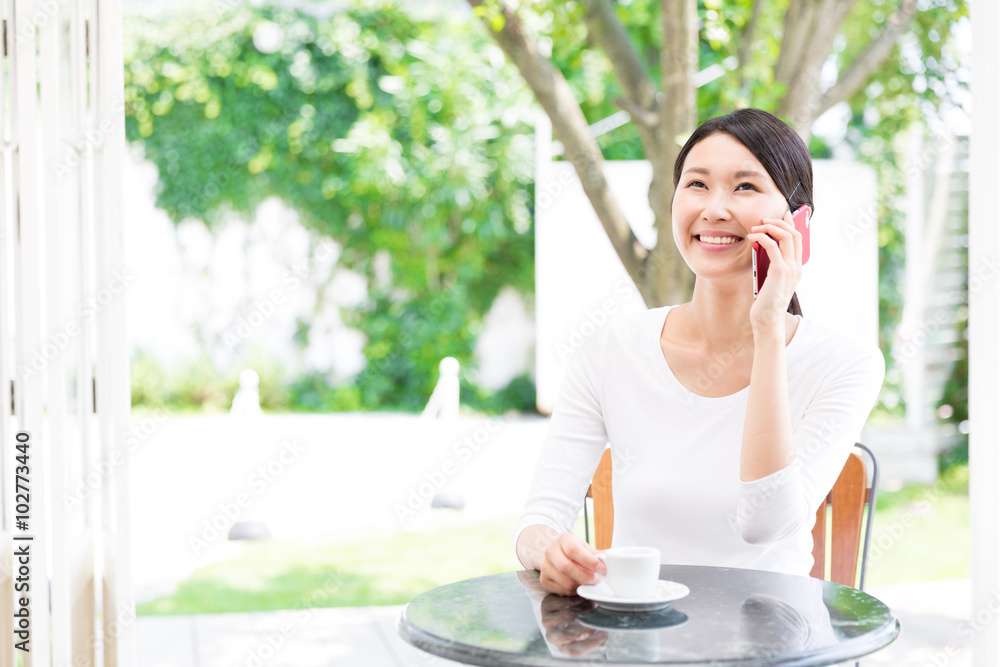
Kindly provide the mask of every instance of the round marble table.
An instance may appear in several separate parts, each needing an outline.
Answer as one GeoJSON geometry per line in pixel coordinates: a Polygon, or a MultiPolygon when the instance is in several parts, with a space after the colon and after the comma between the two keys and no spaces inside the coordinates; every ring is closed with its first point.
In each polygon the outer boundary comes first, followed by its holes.
{"type": "Polygon", "coordinates": [[[578,663],[590,664],[741,665],[799,667],[838,664],[877,651],[892,642],[900,632],[899,622],[888,607],[876,598],[852,588],[812,578],[745,569],[663,565],[659,578],[681,582],[690,588],[691,594],[660,611],[641,613],[609,612],[582,598],[550,595],[541,588],[536,571],[513,572],[476,578],[447,585],[422,594],[406,606],[398,622],[398,632],[409,643],[432,654],[472,665],[518,665],[545,666],[578,663]]]}

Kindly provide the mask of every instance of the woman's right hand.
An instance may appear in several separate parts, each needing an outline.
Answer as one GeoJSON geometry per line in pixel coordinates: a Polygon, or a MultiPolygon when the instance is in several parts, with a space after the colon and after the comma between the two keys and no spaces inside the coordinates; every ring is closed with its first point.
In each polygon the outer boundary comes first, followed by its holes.
{"type": "Polygon", "coordinates": [[[561,595],[575,595],[579,585],[589,585],[598,583],[597,575],[606,573],[605,564],[596,556],[597,551],[578,536],[573,534],[563,533],[545,549],[540,569],[540,583],[547,591],[561,595]]]}
{"type": "Polygon", "coordinates": [[[584,655],[605,643],[608,633],[585,626],[578,620],[580,615],[591,611],[597,607],[596,603],[576,597],[566,597],[550,593],[542,601],[540,607],[542,623],[546,633],[545,640],[554,645],[566,656],[577,657],[584,655]]]}

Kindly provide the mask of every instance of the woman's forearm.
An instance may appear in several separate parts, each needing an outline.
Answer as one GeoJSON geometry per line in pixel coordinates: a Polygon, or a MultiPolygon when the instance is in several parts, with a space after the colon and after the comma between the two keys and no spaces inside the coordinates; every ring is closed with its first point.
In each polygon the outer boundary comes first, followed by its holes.
{"type": "Polygon", "coordinates": [[[559,533],[548,526],[536,524],[528,526],[519,534],[516,546],[516,553],[519,560],[526,569],[540,570],[544,558],[545,550],[558,539],[559,533]]]}
{"type": "Polygon", "coordinates": [[[786,337],[783,325],[755,332],[754,343],[754,354],[743,434],[740,463],[740,478],[746,482],[757,480],[784,469],[794,461],[786,363],[786,337]]]}

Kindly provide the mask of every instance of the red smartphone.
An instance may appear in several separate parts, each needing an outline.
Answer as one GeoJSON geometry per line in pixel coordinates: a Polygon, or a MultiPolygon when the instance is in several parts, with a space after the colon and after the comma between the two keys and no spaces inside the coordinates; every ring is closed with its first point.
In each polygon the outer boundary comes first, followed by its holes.
{"type": "MultiPolygon", "coordinates": [[[[792,213],[792,220],[795,228],[800,232],[802,239],[802,265],[808,262],[810,245],[809,238],[810,218],[810,210],[808,205],[803,205],[792,213]]],[[[766,277],[770,261],[765,249],[755,242],[753,248],[754,299],[756,298],[766,277]]]]}

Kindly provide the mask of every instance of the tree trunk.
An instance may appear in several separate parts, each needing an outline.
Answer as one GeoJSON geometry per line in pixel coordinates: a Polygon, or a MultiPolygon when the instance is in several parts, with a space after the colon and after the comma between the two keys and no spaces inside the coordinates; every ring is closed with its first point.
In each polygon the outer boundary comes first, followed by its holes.
{"type": "Polygon", "coordinates": [[[673,167],[682,144],[693,131],[697,120],[696,109],[696,90],[692,81],[698,67],[698,20],[696,0],[661,0],[661,19],[664,38],[660,54],[662,102],[656,137],[659,151],[651,157],[653,177],[648,198],[654,213],[657,238],[655,250],[644,266],[654,287],[651,307],[681,303],[690,299],[695,278],[681,256],[673,240],[671,210],[671,204],[674,192],[673,179],[673,167]]]}
{"type": "MultiPolygon", "coordinates": [[[[636,238],[602,172],[603,156],[578,103],[564,77],[539,51],[537,44],[525,30],[516,14],[506,8],[502,8],[502,28],[494,30],[488,16],[484,16],[488,28],[509,59],[515,64],[550,119],[556,136],[564,145],[566,158],[571,162],[592,205],[616,252],[646,303],[651,304],[655,291],[647,273],[642,270],[650,253],[636,238]]],[[[467,0],[475,8],[483,7],[483,0],[467,0]]]]}

